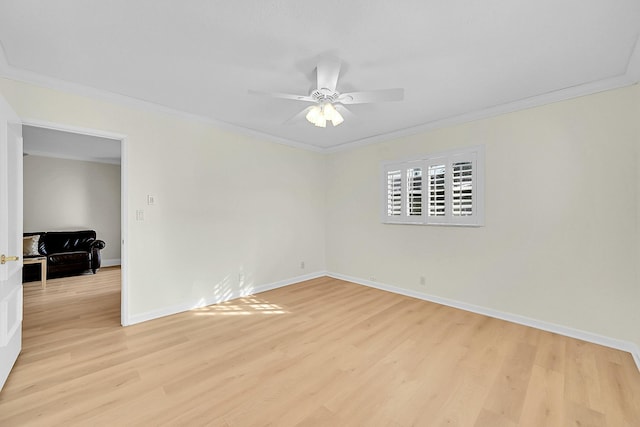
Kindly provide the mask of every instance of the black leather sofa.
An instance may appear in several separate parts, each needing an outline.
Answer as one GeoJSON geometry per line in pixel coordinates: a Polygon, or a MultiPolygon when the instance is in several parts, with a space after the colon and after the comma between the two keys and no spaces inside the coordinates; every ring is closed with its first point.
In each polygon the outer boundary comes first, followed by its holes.
{"type": "MultiPolygon", "coordinates": [[[[101,251],[106,245],[104,241],[96,239],[96,232],[92,230],[83,230],[81,231],[47,232],[36,232],[24,233],[24,236],[40,235],[38,246],[38,255],[25,255],[25,259],[40,256],[47,256],[47,279],[51,278],[82,274],[91,270],[95,275],[101,264],[101,251]]],[[[23,265],[23,282],[40,280],[41,273],[40,264],[23,265]]]]}

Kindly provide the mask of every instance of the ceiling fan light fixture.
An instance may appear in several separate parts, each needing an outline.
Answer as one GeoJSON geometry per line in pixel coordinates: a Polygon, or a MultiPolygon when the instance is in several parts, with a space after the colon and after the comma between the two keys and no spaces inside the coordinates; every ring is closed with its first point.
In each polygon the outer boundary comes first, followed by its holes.
{"type": "Polygon", "coordinates": [[[344,121],[341,115],[337,112],[332,104],[326,102],[326,104],[314,106],[310,108],[305,117],[311,123],[318,127],[326,128],[326,122],[331,121],[334,127],[336,126],[344,121]]]}
{"type": "Polygon", "coordinates": [[[323,114],[325,119],[331,121],[334,127],[338,125],[344,121],[343,117],[340,114],[336,109],[332,103],[326,103],[323,107],[323,114]]]}
{"type": "Polygon", "coordinates": [[[317,106],[312,106],[308,112],[305,117],[310,123],[315,124],[322,115],[322,112],[321,107],[317,106]]]}
{"type": "Polygon", "coordinates": [[[334,106],[330,103],[325,103],[323,106],[323,114],[326,120],[332,120],[333,116],[336,111],[334,106]]]}
{"type": "Polygon", "coordinates": [[[350,119],[353,115],[347,107],[353,104],[368,104],[378,102],[400,101],[404,99],[404,89],[400,88],[340,93],[337,88],[341,66],[341,61],[335,57],[323,56],[319,61],[316,67],[316,87],[307,95],[297,95],[285,93],[272,93],[249,90],[249,94],[267,96],[276,98],[307,102],[313,104],[300,112],[284,123],[293,122],[305,117],[307,121],[318,127],[326,127],[326,122],[331,121],[334,127],[339,125],[345,121],[343,114],[350,119]]]}
{"type": "Polygon", "coordinates": [[[334,108],[331,120],[334,127],[344,122],[344,119],[342,115],[334,108]]]}

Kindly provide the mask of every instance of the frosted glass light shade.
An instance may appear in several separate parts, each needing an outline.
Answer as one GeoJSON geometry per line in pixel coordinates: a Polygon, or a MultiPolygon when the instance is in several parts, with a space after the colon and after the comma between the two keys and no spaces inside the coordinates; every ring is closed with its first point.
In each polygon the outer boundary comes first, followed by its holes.
{"type": "Polygon", "coordinates": [[[316,124],[317,120],[322,116],[322,112],[321,107],[317,106],[315,106],[310,109],[305,117],[311,123],[316,124]]]}
{"type": "Polygon", "coordinates": [[[322,127],[322,128],[326,127],[326,120],[323,115],[319,115],[319,116],[314,124],[318,127],[322,127]]]}
{"type": "Polygon", "coordinates": [[[333,126],[337,126],[345,121],[343,117],[338,111],[334,109],[334,113],[332,119],[331,119],[333,126]]]}
{"type": "Polygon", "coordinates": [[[310,108],[305,117],[311,123],[318,127],[326,127],[326,122],[331,121],[334,127],[340,124],[345,120],[342,116],[335,108],[332,103],[327,103],[320,106],[314,106],[310,108]]]}

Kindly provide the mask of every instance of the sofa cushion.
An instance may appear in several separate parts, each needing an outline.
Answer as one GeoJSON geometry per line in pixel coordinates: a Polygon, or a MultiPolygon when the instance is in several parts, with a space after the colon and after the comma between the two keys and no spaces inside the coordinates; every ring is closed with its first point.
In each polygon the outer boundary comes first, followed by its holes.
{"type": "Polygon", "coordinates": [[[39,256],[40,254],[38,248],[40,236],[38,233],[34,235],[28,236],[23,237],[23,256],[39,256]]]}
{"type": "Polygon", "coordinates": [[[76,251],[72,252],[64,252],[56,253],[48,255],[47,259],[48,263],[52,266],[59,264],[89,264],[90,260],[90,253],[85,251],[76,251]]]}

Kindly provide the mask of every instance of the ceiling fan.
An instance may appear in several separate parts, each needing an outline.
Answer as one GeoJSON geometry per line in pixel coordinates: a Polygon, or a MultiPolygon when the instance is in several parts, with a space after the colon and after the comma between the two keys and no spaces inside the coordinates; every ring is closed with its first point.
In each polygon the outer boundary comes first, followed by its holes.
{"type": "Polygon", "coordinates": [[[343,122],[345,117],[354,116],[344,105],[397,101],[401,101],[404,96],[404,89],[400,88],[341,93],[336,89],[340,71],[341,63],[337,58],[329,57],[323,57],[316,66],[317,76],[317,87],[307,95],[297,95],[293,94],[264,92],[249,90],[250,94],[312,103],[313,105],[306,108],[286,122],[295,121],[303,117],[318,127],[326,127],[327,120],[331,122],[335,127],[343,122]]]}

